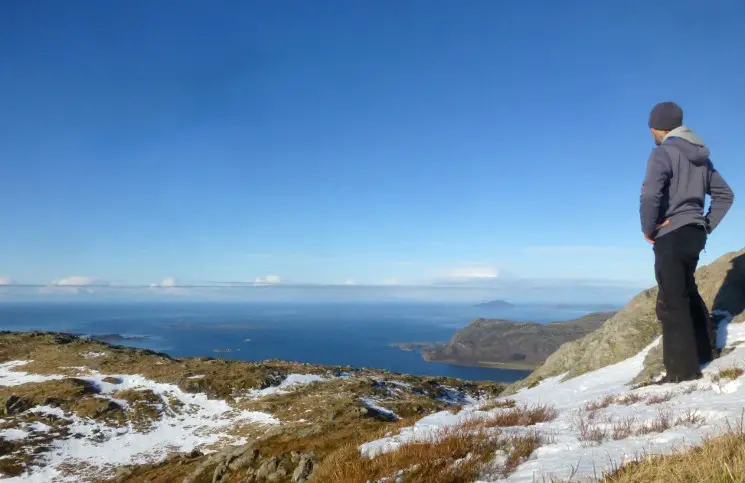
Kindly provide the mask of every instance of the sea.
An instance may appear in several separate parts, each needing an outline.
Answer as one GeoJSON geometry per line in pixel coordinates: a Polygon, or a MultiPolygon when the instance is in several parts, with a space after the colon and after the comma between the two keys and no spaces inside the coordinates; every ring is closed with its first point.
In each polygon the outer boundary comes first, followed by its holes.
{"type": "Polygon", "coordinates": [[[446,341],[459,329],[478,317],[543,323],[576,318],[593,311],[589,308],[540,305],[522,305],[506,308],[479,307],[466,304],[405,303],[301,303],[170,302],[69,302],[63,303],[41,302],[0,303],[0,330],[21,331],[35,330],[64,332],[87,336],[104,336],[113,343],[155,350],[177,357],[205,356],[253,361],[276,359],[330,365],[343,365],[384,369],[392,372],[428,376],[443,376],[469,380],[511,382],[527,377],[528,371],[463,366],[424,361],[417,351],[406,352],[391,345],[397,343],[446,341]]]}

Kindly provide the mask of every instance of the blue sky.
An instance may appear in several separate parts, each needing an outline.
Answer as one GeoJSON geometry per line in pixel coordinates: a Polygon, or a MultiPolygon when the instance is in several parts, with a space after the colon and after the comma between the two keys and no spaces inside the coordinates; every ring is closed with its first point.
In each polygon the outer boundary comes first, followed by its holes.
{"type": "MultiPolygon", "coordinates": [[[[745,181],[743,129],[745,59],[745,4],[739,0],[681,1],[662,7],[643,2],[339,1],[179,2],[137,0],[126,2],[3,2],[0,6],[0,164],[0,282],[159,285],[262,281],[301,284],[423,285],[474,280],[604,280],[644,286],[652,283],[652,253],[639,232],[638,197],[646,159],[653,145],[645,123],[650,107],[660,100],[675,100],[685,108],[686,122],[710,144],[712,160],[737,193],[745,181]]],[[[710,241],[704,261],[744,246],[745,226],[737,203],[710,241]]]]}

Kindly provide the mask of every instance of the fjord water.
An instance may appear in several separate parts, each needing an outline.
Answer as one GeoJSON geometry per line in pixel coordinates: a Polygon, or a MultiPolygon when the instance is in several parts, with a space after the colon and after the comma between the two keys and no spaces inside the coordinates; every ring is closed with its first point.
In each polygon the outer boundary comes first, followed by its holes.
{"type": "Polygon", "coordinates": [[[589,312],[578,308],[555,308],[547,306],[521,306],[505,309],[496,309],[461,305],[396,303],[392,304],[352,303],[227,303],[223,302],[187,303],[180,302],[108,303],[79,302],[75,303],[0,303],[0,329],[15,331],[39,330],[68,332],[83,335],[118,334],[126,338],[116,343],[162,351],[174,357],[206,356],[255,361],[279,359],[322,364],[380,368],[395,372],[419,375],[456,377],[467,380],[488,380],[510,382],[527,376],[526,371],[470,367],[424,362],[417,352],[405,352],[389,345],[398,342],[444,342],[456,331],[478,316],[511,320],[545,322],[571,319],[589,312]]]}

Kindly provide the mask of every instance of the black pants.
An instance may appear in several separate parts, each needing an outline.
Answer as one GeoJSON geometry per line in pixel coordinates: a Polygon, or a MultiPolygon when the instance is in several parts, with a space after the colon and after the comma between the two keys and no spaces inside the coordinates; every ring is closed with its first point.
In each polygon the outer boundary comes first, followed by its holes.
{"type": "Polygon", "coordinates": [[[705,246],[707,236],[704,228],[697,225],[690,225],[678,229],[655,240],[654,250],[655,256],[655,273],[659,288],[656,312],[662,325],[663,339],[663,359],[668,377],[672,380],[685,380],[696,376],[700,371],[700,364],[712,361],[715,340],[709,312],[698,291],[694,276],[700,253],[705,246]]]}

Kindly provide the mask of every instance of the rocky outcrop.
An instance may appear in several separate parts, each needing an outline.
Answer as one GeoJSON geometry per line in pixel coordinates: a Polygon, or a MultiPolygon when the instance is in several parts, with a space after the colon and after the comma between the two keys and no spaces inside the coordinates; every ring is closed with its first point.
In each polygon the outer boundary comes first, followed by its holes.
{"type": "Polygon", "coordinates": [[[446,362],[468,365],[490,366],[497,365],[531,368],[542,363],[564,343],[580,338],[598,328],[614,314],[612,312],[591,314],[571,321],[546,324],[530,323],[520,323],[501,320],[477,319],[463,329],[456,332],[448,342],[430,350],[424,350],[423,355],[427,361],[446,362]]]}
{"type": "MultiPolygon", "coordinates": [[[[633,298],[629,304],[611,318],[599,329],[580,339],[563,345],[526,379],[507,388],[506,394],[531,385],[545,378],[565,374],[564,378],[568,379],[626,359],[638,353],[656,339],[662,333],[655,312],[657,287],[645,291],[633,298]]],[[[709,308],[716,315],[714,320],[719,320],[725,312],[732,315],[735,323],[745,321],[745,249],[738,252],[728,253],[709,265],[701,268],[696,272],[696,279],[702,297],[709,308]]],[[[662,366],[661,357],[661,348],[657,347],[648,354],[643,372],[637,377],[637,381],[659,374],[662,366]]]]}

